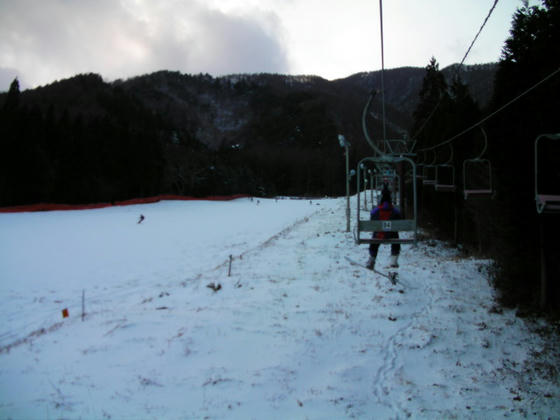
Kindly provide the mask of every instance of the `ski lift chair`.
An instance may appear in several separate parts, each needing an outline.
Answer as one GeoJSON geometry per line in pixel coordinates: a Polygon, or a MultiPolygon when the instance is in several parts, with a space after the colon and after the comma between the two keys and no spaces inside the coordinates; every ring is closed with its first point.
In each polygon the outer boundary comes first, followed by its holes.
{"type": "Polygon", "coordinates": [[[448,160],[446,163],[436,166],[435,177],[435,190],[439,192],[455,192],[456,188],[455,181],[455,168],[452,164],[453,160],[453,147],[449,143],[450,149],[450,155],[448,160]]]}
{"type": "MultiPolygon", "coordinates": [[[[381,151],[370,137],[368,133],[366,119],[368,109],[376,93],[372,91],[362,113],[362,127],[365,139],[370,145],[376,154],[376,156],[363,158],[358,164],[357,189],[357,221],[355,235],[355,240],[357,244],[372,243],[398,243],[402,244],[409,243],[416,243],[417,233],[417,191],[415,181],[413,184],[413,212],[414,216],[412,219],[390,220],[368,220],[364,220],[360,218],[361,214],[360,207],[360,181],[361,183],[360,168],[367,162],[371,162],[376,168],[394,168],[395,164],[406,162],[411,165],[414,180],[416,177],[416,166],[414,162],[411,158],[414,154],[388,154],[381,151]],[[360,235],[365,232],[378,232],[376,231],[395,232],[399,232],[408,231],[413,232],[412,238],[385,239],[371,238],[365,238],[360,235]]],[[[395,170],[391,171],[396,174],[395,170]]]]}
{"type": "Polygon", "coordinates": [[[443,164],[436,167],[436,175],[435,190],[439,192],[456,192],[455,177],[455,166],[448,164],[443,164]]]}
{"type": "Polygon", "coordinates": [[[463,178],[464,186],[463,191],[465,200],[479,198],[484,199],[489,198],[493,198],[494,194],[492,175],[492,166],[490,161],[487,159],[474,158],[476,159],[468,159],[463,162],[463,178]]]}
{"type": "MultiPolygon", "coordinates": [[[[417,237],[417,201],[416,186],[413,182],[413,209],[414,217],[412,219],[390,220],[364,220],[360,218],[360,194],[357,195],[357,222],[355,240],[357,244],[369,244],[373,243],[384,244],[407,244],[416,243],[417,237]],[[362,233],[383,232],[412,232],[413,234],[411,238],[382,239],[369,237],[362,237],[362,233]]],[[[379,157],[369,157],[362,159],[358,165],[357,187],[360,192],[360,165],[367,160],[375,163],[384,162],[393,162],[391,163],[406,162],[412,166],[413,177],[416,177],[416,168],[415,164],[410,158],[401,156],[386,156],[379,157]]]]}
{"type": "Polygon", "coordinates": [[[431,163],[427,163],[423,165],[422,170],[422,186],[435,186],[436,182],[436,165],[435,163],[437,159],[437,155],[434,151],[434,156],[431,163]]]}
{"type": "Polygon", "coordinates": [[[556,195],[538,194],[536,197],[536,201],[537,211],[539,214],[544,213],[560,213],[560,195],[556,195]]]}
{"type": "Polygon", "coordinates": [[[560,170],[556,164],[558,162],[550,157],[559,155],[550,149],[555,144],[551,143],[556,140],[560,140],[560,133],[555,134],[543,134],[538,136],[535,141],[535,151],[534,155],[535,161],[535,193],[536,209],[539,214],[546,213],[560,213],[560,170]],[[548,162],[543,162],[546,155],[548,162]]]}
{"type": "Polygon", "coordinates": [[[424,165],[422,169],[422,184],[425,186],[435,186],[436,182],[436,165],[424,165]]]}
{"type": "Polygon", "coordinates": [[[480,128],[483,134],[484,141],[484,145],[482,150],[478,157],[471,159],[467,159],[463,161],[463,191],[465,200],[474,198],[483,199],[493,198],[495,193],[493,186],[492,173],[492,166],[490,160],[482,158],[486,151],[488,142],[486,132],[481,126],[480,128]]]}
{"type": "Polygon", "coordinates": [[[422,180],[424,179],[424,165],[426,164],[425,161],[425,156],[424,154],[424,159],[422,159],[422,162],[417,162],[416,165],[416,179],[421,181],[422,180]]]}

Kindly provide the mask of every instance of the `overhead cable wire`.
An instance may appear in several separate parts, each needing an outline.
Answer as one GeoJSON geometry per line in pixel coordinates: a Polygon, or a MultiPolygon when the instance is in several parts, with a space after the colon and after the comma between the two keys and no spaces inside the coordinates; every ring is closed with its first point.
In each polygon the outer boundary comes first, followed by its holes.
{"type": "Polygon", "coordinates": [[[473,129],[479,126],[520,99],[527,94],[556,75],[560,72],[560,67],[550,73],[544,78],[509,101],[505,104],[476,123],[464,130],[450,138],[436,145],[421,149],[418,150],[419,152],[433,150],[440,147],[450,143],[473,129]]]}
{"type": "Polygon", "coordinates": [[[438,101],[428,116],[424,121],[413,137],[411,138],[415,140],[419,133],[423,130],[426,125],[431,119],[439,107],[440,103],[441,105],[442,97],[444,95],[440,95],[438,101]]]}
{"type": "Polygon", "coordinates": [[[460,63],[458,68],[460,68],[463,64],[471,50],[486,24],[498,3],[499,0],[495,0],[488,14],[482,24],[478,32],[471,43],[463,58],[460,63]]]}
{"type": "MultiPolygon", "coordinates": [[[[485,26],[492,14],[497,5],[499,0],[494,0],[494,2],[482,24],[474,38],[463,57],[460,63],[456,68],[454,76],[458,75],[461,68],[466,59],[475,43],[485,26]]],[[[438,108],[443,98],[443,95],[440,95],[440,97],[434,108],[418,130],[412,137],[414,140],[418,135],[424,128],[428,122],[433,116],[438,108]]]]}

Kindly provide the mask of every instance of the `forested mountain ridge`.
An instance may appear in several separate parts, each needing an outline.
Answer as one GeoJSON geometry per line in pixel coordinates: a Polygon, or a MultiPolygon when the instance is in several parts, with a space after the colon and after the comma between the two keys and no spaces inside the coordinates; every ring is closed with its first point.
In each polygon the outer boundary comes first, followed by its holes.
{"type": "MultiPolygon", "coordinates": [[[[238,136],[257,114],[254,109],[277,105],[279,98],[293,99],[294,94],[302,94],[326,104],[326,110],[342,130],[348,124],[352,127],[360,120],[362,108],[370,91],[381,89],[381,71],[359,73],[346,78],[329,81],[316,76],[292,76],[269,74],[240,74],[213,78],[207,75],[192,76],[174,72],[163,71],[113,83],[137,96],[148,108],[168,113],[177,127],[196,129],[198,140],[215,149],[222,143],[243,142],[238,136]],[[265,103],[266,99],[270,99],[271,103],[265,103]],[[355,115],[348,113],[350,108],[355,115]]],[[[418,95],[425,73],[425,68],[405,67],[385,71],[385,89],[386,117],[390,126],[395,127],[394,135],[402,136],[412,125],[412,114],[418,102],[418,95]]],[[[459,74],[472,91],[474,99],[482,106],[487,104],[492,94],[493,78],[498,64],[493,63],[483,65],[463,66],[459,74]]],[[[450,66],[442,71],[450,79],[456,70],[456,66],[450,66]]],[[[381,109],[379,94],[373,109],[381,109]]],[[[351,134],[360,137],[360,131],[351,134]]]]}
{"type": "MultiPolygon", "coordinates": [[[[100,76],[95,74],[84,74],[33,89],[22,91],[20,104],[32,107],[38,104],[45,112],[50,105],[60,112],[67,111],[71,114],[92,117],[110,114],[114,111],[107,101],[113,92],[121,89],[140,102],[152,112],[165,114],[165,119],[178,129],[192,129],[199,134],[198,140],[214,149],[219,143],[213,131],[231,134],[240,130],[253,116],[250,108],[257,100],[259,107],[266,106],[263,95],[287,96],[296,92],[314,95],[330,103],[333,112],[339,111],[334,104],[363,106],[370,90],[381,90],[381,71],[357,73],[346,78],[329,81],[317,76],[293,76],[274,74],[235,74],[215,78],[205,74],[193,75],[167,71],[158,72],[109,83],[104,82],[100,76]]],[[[385,87],[386,117],[392,125],[400,128],[403,133],[411,126],[413,112],[418,102],[418,95],[426,70],[415,66],[385,70],[385,87]]],[[[492,93],[493,79],[497,66],[496,62],[482,65],[463,66],[459,73],[464,83],[468,85],[474,98],[482,106],[487,104],[492,93]]],[[[441,70],[450,79],[456,70],[454,65],[441,70]]],[[[5,100],[7,93],[1,93],[0,106],[5,100]]],[[[353,117],[359,120],[361,113],[353,117]]],[[[377,104],[382,99],[378,95],[377,104]]]]}
{"type": "MultiPolygon", "coordinates": [[[[361,129],[361,113],[370,91],[381,89],[380,72],[359,73],[344,79],[329,81],[316,76],[291,76],[272,74],[239,74],[214,78],[208,75],[191,75],[167,71],[160,72],[107,83],[97,74],[83,74],[20,93],[17,85],[11,92],[0,94],[6,155],[11,157],[6,163],[0,198],[0,205],[15,205],[42,201],[73,202],[109,201],[160,193],[199,195],[236,193],[336,195],[344,191],[344,177],[334,175],[343,170],[337,140],[340,132],[353,143],[352,160],[370,153],[361,129]]],[[[402,138],[409,131],[425,68],[400,68],[385,71],[386,120],[388,136],[402,138]]],[[[461,73],[479,95],[480,103],[487,101],[496,64],[479,66],[465,66],[461,73]]],[[[381,95],[376,95],[368,124],[373,138],[381,138],[381,95]]]]}
{"type": "MultiPolygon", "coordinates": [[[[425,68],[409,67],[398,68],[386,70],[384,74],[385,98],[386,103],[392,108],[386,113],[391,122],[401,126],[403,130],[410,128],[414,110],[418,104],[421,85],[426,73],[425,68]]],[[[493,90],[494,76],[497,69],[497,63],[484,64],[465,66],[452,65],[441,70],[450,85],[454,75],[458,75],[463,82],[467,85],[474,100],[482,107],[486,106],[491,98],[493,90]]],[[[359,73],[333,82],[360,91],[364,94],[373,89],[381,89],[381,71],[359,73]]]]}

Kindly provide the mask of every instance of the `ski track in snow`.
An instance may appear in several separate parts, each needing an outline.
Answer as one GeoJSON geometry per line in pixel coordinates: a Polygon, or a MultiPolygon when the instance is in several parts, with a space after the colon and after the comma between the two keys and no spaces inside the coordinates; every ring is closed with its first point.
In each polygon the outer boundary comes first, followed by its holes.
{"type": "MultiPolygon", "coordinates": [[[[560,386],[556,379],[525,378],[524,364],[543,344],[512,311],[493,312],[494,296],[484,274],[489,261],[457,258],[456,253],[437,242],[420,242],[417,247],[402,246],[398,283],[394,286],[386,278],[347,263],[345,255],[359,261],[367,259],[367,247],[356,247],[351,234],[344,232],[344,199],[319,201],[307,215],[257,244],[240,240],[226,250],[219,242],[209,244],[202,252],[220,255],[222,259],[200,257],[210,268],[190,270],[186,277],[180,268],[161,279],[157,271],[151,274],[153,285],[133,276],[107,290],[97,290],[89,300],[85,323],[76,316],[64,321],[54,319],[51,306],[17,320],[17,311],[8,312],[2,327],[0,361],[0,415],[4,418],[307,418],[318,419],[343,418],[545,418],[560,415],[560,386]],[[237,250],[232,256],[231,277],[227,277],[229,249],[237,250]],[[222,287],[215,292],[207,286],[212,283],[222,287]],[[18,328],[6,328],[16,321],[18,328]]],[[[381,247],[376,267],[388,266],[389,246],[381,247]]],[[[22,301],[16,308],[25,313],[28,297],[15,294],[3,298],[22,301]]]]}

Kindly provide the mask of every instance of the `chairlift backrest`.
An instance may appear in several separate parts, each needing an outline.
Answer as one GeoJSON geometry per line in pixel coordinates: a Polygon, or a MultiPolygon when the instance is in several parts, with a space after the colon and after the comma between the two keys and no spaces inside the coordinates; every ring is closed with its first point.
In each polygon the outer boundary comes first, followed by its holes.
{"type": "Polygon", "coordinates": [[[435,175],[435,190],[439,192],[453,192],[456,190],[455,179],[455,168],[452,163],[453,161],[453,148],[450,143],[450,152],[448,160],[444,163],[436,166],[435,175]]]}
{"type": "Polygon", "coordinates": [[[434,152],[432,161],[423,165],[422,168],[422,185],[427,186],[435,186],[436,182],[436,167],[435,162],[436,164],[437,156],[435,152],[434,152]]]}
{"type": "Polygon", "coordinates": [[[484,143],[482,151],[476,158],[463,160],[463,191],[465,200],[473,198],[493,198],[495,194],[492,176],[492,166],[490,160],[481,157],[486,153],[488,142],[486,133],[483,127],[479,127],[483,133],[484,143]]]}
{"type": "Polygon", "coordinates": [[[425,159],[421,160],[423,161],[417,161],[416,164],[416,171],[417,169],[416,179],[423,179],[423,168],[425,164],[425,159]]]}
{"type": "Polygon", "coordinates": [[[556,158],[559,154],[557,149],[560,148],[560,133],[555,134],[543,134],[538,136],[535,141],[535,150],[534,154],[535,164],[535,194],[536,208],[538,213],[560,213],[560,171],[556,158]]]}
{"type": "Polygon", "coordinates": [[[463,190],[465,199],[474,198],[491,198],[494,194],[492,174],[492,167],[491,162],[487,159],[482,159],[476,158],[474,159],[466,159],[463,163],[463,190]]]}
{"type": "Polygon", "coordinates": [[[456,190],[455,177],[455,166],[448,164],[443,164],[436,167],[436,175],[435,190],[439,192],[453,192],[456,190]]]}
{"type": "MultiPolygon", "coordinates": [[[[355,239],[358,244],[370,243],[415,243],[417,235],[417,201],[416,184],[412,182],[413,186],[413,218],[409,219],[395,220],[387,221],[369,220],[369,214],[367,219],[361,219],[360,198],[360,194],[357,194],[357,218],[356,235],[355,239]],[[362,237],[362,233],[373,232],[378,231],[408,231],[413,232],[412,238],[383,239],[375,238],[362,237]]],[[[405,162],[411,164],[413,176],[416,177],[416,165],[409,157],[385,155],[381,157],[370,157],[362,159],[358,164],[357,191],[360,191],[360,171],[363,164],[368,161],[373,163],[377,166],[382,163],[396,163],[405,162]]],[[[397,179],[397,174],[394,172],[394,179],[397,179]]]]}
{"type": "Polygon", "coordinates": [[[424,165],[422,169],[422,184],[425,185],[431,186],[435,186],[436,182],[436,165],[424,165]]]}

